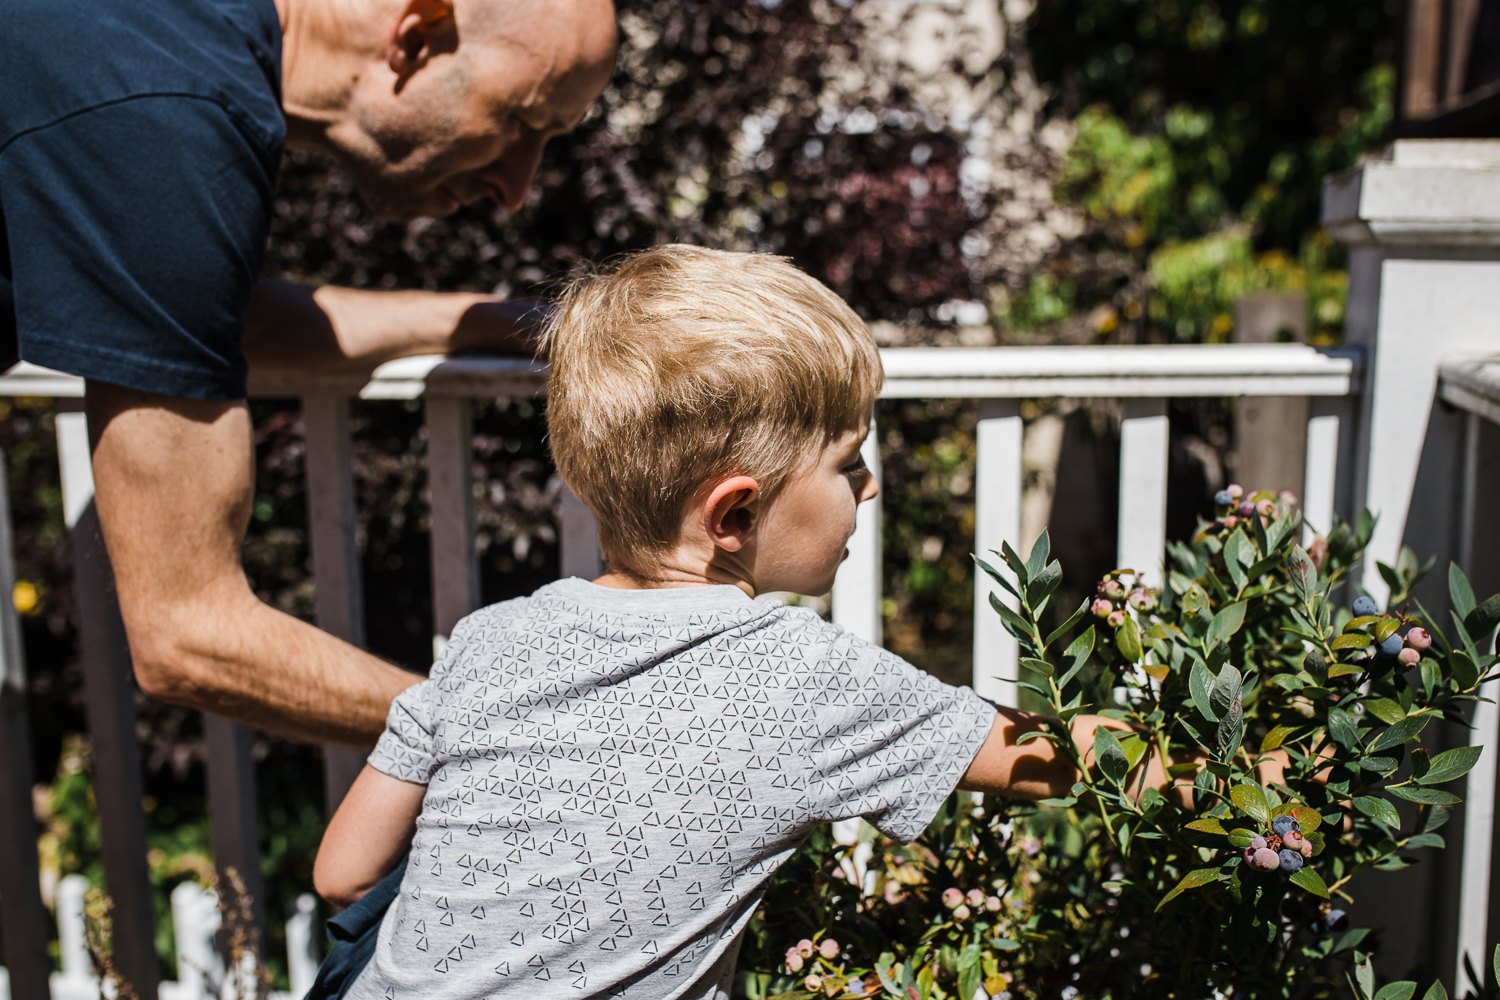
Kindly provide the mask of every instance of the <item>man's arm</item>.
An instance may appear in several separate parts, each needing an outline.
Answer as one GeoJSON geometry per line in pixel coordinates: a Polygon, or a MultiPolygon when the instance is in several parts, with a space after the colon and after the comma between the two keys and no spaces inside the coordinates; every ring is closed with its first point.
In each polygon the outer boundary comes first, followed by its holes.
{"type": "Polygon", "coordinates": [[[259,601],[250,589],[239,556],[252,505],[254,477],[250,419],[245,403],[186,400],[89,382],[86,403],[91,436],[97,510],[110,557],[137,678],[147,694],[299,738],[368,748],[379,735],[393,696],[421,679],[259,601]]]}
{"type": "Polygon", "coordinates": [[[535,330],[545,314],[545,306],[533,300],[505,301],[481,294],[414,291],[367,291],[330,286],[312,286],[263,277],[256,285],[246,317],[245,356],[252,371],[319,374],[364,373],[391,359],[419,354],[476,353],[529,356],[535,352],[535,330]]]}
{"type": "Polygon", "coordinates": [[[335,813],[320,844],[313,873],[314,885],[319,895],[338,908],[346,908],[371,890],[390,872],[411,843],[427,786],[399,780],[366,765],[335,813]]]}
{"type": "MultiPolygon", "coordinates": [[[[1032,739],[1023,744],[1017,741],[1028,732],[1045,731],[1048,719],[1020,710],[1002,707],[986,740],[959,784],[960,789],[1027,799],[1061,798],[1067,796],[1080,774],[1048,739],[1032,739]]],[[[1071,722],[1070,731],[1086,766],[1092,766],[1094,733],[1100,725],[1115,731],[1130,731],[1129,724],[1099,716],[1078,716],[1071,722]]],[[[1153,747],[1149,750],[1146,765],[1146,785],[1164,793],[1175,785],[1180,801],[1191,792],[1191,778],[1176,783],[1167,774],[1160,756],[1153,747]]],[[[1134,789],[1139,781],[1139,769],[1131,775],[1130,788],[1134,789]]]]}

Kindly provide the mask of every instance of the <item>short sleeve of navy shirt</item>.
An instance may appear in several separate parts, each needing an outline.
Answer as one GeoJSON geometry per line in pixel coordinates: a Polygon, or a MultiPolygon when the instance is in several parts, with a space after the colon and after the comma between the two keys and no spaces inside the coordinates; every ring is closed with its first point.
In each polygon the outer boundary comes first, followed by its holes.
{"type": "Polygon", "coordinates": [[[144,391],[203,399],[233,399],[245,396],[244,316],[264,253],[284,135],[279,89],[281,31],[273,0],[0,0],[0,182],[0,356],[0,368],[19,358],[69,373],[144,391]]]}

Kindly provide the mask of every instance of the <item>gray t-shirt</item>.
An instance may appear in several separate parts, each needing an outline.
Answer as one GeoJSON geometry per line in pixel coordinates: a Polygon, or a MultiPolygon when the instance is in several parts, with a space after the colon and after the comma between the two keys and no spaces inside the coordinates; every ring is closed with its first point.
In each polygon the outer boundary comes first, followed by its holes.
{"type": "Polygon", "coordinates": [[[970,764],[994,722],[995,708],[968,688],[953,688],[804,609],[753,600],[732,586],[622,592],[570,578],[476,613],[461,621],[429,679],[398,696],[369,764],[388,775],[428,786],[401,891],[384,918],[373,959],[350,990],[350,1000],[461,1000],[495,996],[673,998],[727,996],[740,938],[772,875],[816,824],[859,816],[902,842],[918,837],[970,764]]]}

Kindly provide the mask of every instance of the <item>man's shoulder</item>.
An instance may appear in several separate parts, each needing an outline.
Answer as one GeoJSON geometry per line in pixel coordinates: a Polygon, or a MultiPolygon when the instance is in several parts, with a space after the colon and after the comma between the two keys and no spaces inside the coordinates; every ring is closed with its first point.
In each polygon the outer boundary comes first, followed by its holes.
{"type": "Polygon", "coordinates": [[[264,146],[279,148],[285,132],[280,109],[280,27],[273,0],[88,0],[82,12],[76,6],[45,0],[8,0],[5,6],[7,29],[0,33],[0,83],[10,99],[0,103],[0,150],[15,137],[82,113],[143,97],[172,97],[212,101],[227,110],[242,131],[264,146]]]}

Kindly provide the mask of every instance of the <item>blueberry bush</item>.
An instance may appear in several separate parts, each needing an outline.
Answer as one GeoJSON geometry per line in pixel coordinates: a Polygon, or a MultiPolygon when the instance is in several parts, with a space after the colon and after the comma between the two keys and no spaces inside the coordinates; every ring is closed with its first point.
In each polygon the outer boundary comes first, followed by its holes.
{"type": "MultiPolygon", "coordinates": [[[[1444,847],[1441,829],[1460,799],[1445,787],[1475,766],[1477,746],[1430,752],[1421,743],[1447,723],[1461,727],[1482,682],[1499,673],[1487,640],[1500,619],[1500,596],[1477,602],[1462,571],[1449,569],[1450,613],[1441,621],[1409,595],[1425,569],[1409,551],[1380,571],[1391,590],[1385,610],[1361,592],[1347,608],[1339,601],[1375,525],[1368,512],[1301,547],[1302,521],[1293,497],[1231,487],[1216,496],[1215,516],[1187,543],[1171,543],[1165,586],[1154,590],[1133,569],[1112,570],[1063,622],[1047,611],[1063,577],[1044,534],[1026,559],[1006,546],[995,562],[976,560],[1011,599],[992,603],[1021,649],[1022,685],[1045,701],[1058,723],[1033,738],[1050,740],[1079,767],[1082,776],[1067,797],[1030,804],[956,793],[917,844],[898,846],[869,831],[864,845],[840,848],[823,838],[810,843],[785,886],[768,897],[742,962],[746,995],[943,997],[1088,998],[1354,997],[1358,1000],[1411,1000],[1418,982],[1376,984],[1370,959],[1380,935],[1349,924],[1350,882],[1371,869],[1402,869],[1423,849],[1444,847]],[[1124,722],[1123,736],[1101,727],[1080,751],[1066,723],[1084,712],[1124,722]],[[1147,754],[1165,761],[1179,788],[1163,793],[1143,782],[1147,754]]],[[[1494,996],[1494,981],[1471,971],[1473,997],[1494,996]]],[[[1442,985],[1433,983],[1423,1000],[1447,998],[1442,985]]]]}

